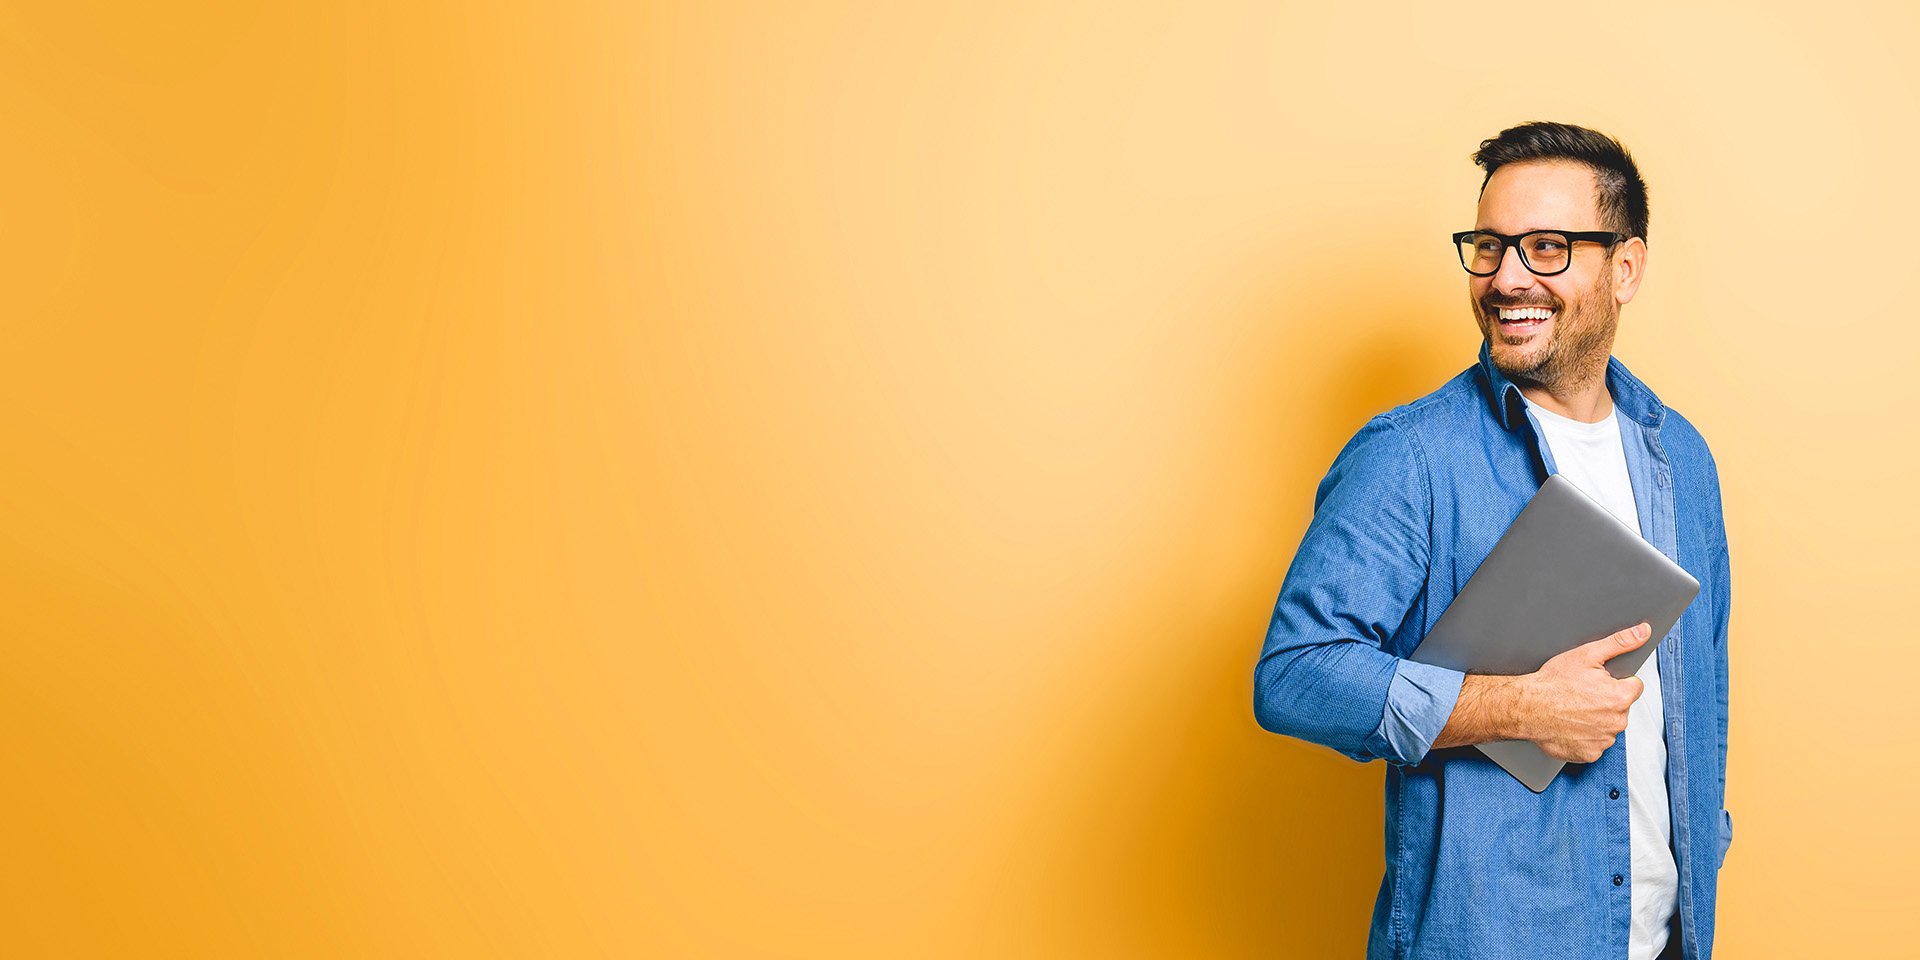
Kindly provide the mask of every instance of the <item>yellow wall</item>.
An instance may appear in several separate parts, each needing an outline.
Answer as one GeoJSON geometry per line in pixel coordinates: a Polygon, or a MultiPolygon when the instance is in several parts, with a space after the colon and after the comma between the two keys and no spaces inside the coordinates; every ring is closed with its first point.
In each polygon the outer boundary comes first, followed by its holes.
{"type": "Polygon", "coordinates": [[[1370,414],[1425,393],[1471,362],[1479,341],[1445,234],[1472,223],[1477,140],[1527,118],[1584,122],[1624,138],[1652,185],[1651,267],[1615,352],[1706,433],[1722,467],[1734,567],[1730,800],[1737,833],[1721,882],[1725,957],[1883,956],[1907,943],[1915,776],[1911,684],[1914,435],[1917,17],[1906,4],[1696,7],[1182,4],[283,4],[10,4],[0,18],[0,244],[4,249],[0,731],[0,940],[6,956],[1355,957],[1381,872],[1381,770],[1256,728],[1250,676],[1273,599],[1333,453],[1370,414]]]}

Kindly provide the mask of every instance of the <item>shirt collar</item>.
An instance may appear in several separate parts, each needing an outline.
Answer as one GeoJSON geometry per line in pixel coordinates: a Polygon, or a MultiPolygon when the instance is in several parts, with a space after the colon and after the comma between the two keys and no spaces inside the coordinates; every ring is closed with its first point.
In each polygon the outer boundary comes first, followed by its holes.
{"type": "MultiPolygon", "coordinates": [[[[1616,358],[1609,356],[1607,372],[1607,384],[1615,404],[1625,415],[1646,426],[1657,428],[1664,417],[1664,405],[1655,394],[1616,358]]],[[[1478,379],[1493,410],[1494,416],[1504,429],[1511,430],[1525,421],[1524,402],[1518,387],[1502,374],[1491,361],[1489,342],[1484,338],[1479,352],[1478,379]]]]}

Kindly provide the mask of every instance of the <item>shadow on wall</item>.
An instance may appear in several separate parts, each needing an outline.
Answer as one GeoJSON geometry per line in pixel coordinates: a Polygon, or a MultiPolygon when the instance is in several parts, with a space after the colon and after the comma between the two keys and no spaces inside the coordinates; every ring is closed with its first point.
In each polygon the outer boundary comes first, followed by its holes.
{"type": "MultiPolygon", "coordinates": [[[[1468,317],[1388,324],[1381,316],[1406,318],[1435,310],[1403,303],[1366,317],[1351,316],[1352,303],[1301,304],[1297,296],[1275,296],[1286,308],[1256,319],[1257,343],[1222,360],[1222,376],[1260,385],[1228,396],[1257,397],[1278,441],[1260,443],[1260,457],[1250,459],[1284,506],[1274,512],[1270,559],[1233,584],[1200,584],[1176,561],[1191,549],[1168,543],[1167,591],[1158,611],[1119,628],[1113,643],[1154,652],[1123,686],[1096,695],[1106,720],[1074,748],[1080,762],[1077,792],[1043,814],[1056,845],[1029,910],[1041,912],[1055,942],[1035,945],[1055,956],[1078,950],[1132,956],[1286,957],[1358,956],[1362,951],[1384,868],[1384,762],[1359,764],[1328,748],[1263,731],[1252,716],[1252,675],[1281,581],[1311,515],[1314,491],[1339,449],[1370,416],[1431,391],[1474,361],[1480,338],[1468,317]],[[1302,327],[1299,316],[1321,318],[1338,329],[1366,331],[1349,339],[1302,327]],[[1221,598],[1209,608],[1194,609],[1192,597],[1221,598]]],[[[1246,410],[1221,414],[1246,420],[1246,410]]]]}

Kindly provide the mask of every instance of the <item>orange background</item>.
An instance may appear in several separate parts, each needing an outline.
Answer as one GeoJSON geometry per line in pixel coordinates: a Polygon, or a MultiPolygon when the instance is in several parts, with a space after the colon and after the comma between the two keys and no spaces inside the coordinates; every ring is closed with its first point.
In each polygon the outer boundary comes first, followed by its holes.
{"type": "Polygon", "coordinates": [[[1916,15],[1905,4],[1720,5],[1716,8],[1021,4],[265,4],[232,0],[143,11],[118,3],[7,4],[0,18],[0,208],[5,214],[0,733],[5,771],[0,952],[17,957],[771,957],[1358,956],[1381,871],[1381,770],[1256,728],[1250,676],[1274,597],[1332,455],[1369,415],[1425,393],[1473,361],[1478,339],[1446,233],[1472,225],[1478,140],[1527,118],[1587,123],[1623,138],[1651,182],[1649,278],[1623,316],[1616,354],[1704,431],[1722,467],[1734,568],[1731,851],[1722,878],[1719,950],[1727,957],[1870,956],[1904,948],[1915,837],[1911,595],[1915,261],[1916,15]]]}

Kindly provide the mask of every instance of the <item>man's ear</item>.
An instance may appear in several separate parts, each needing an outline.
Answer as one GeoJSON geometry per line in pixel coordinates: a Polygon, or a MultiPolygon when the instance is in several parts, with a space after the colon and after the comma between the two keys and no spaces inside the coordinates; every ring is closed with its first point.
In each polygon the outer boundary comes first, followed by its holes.
{"type": "Polygon", "coordinates": [[[1643,239],[1635,237],[1625,241],[1614,255],[1612,264],[1615,296],[1618,303],[1623,305],[1629,302],[1636,293],[1646,269],[1647,249],[1643,239]]]}

